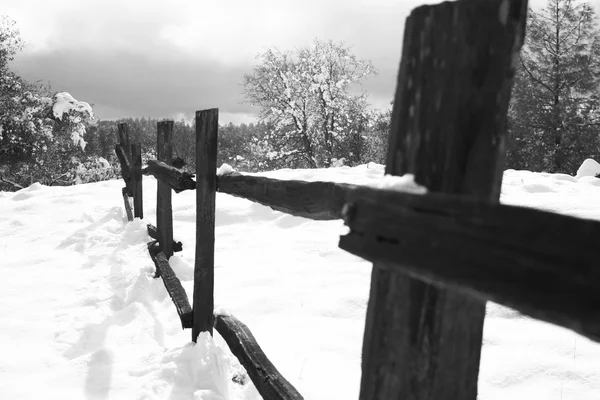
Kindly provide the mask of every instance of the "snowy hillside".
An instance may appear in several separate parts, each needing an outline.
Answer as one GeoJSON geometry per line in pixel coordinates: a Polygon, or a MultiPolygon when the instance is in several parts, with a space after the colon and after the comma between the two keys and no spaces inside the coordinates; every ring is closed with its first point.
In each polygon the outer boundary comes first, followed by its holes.
{"type": "MultiPolygon", "coordinates": [[[[12,400],[42,398],[87,399],[187,399],[204,400],[260,398],[250,382],[242,387],[231,378],[244,372],[220,337],[201,336],[197,345],[190,344],[191,332],[182,330],[177,313],[160,279],[153,279],[154,267],[147,251],[146,223],[155,223],[156,181],[151,177],[143,177],[145,219],[127,223],[121,196],[122,181],[111,181],[67,187],[47,187],[36,184],[15,193],[0,192],[0,269],[3,279],[0,295],[0,398],[12,400]]],[[[342,221],[320,222],[285,215],[245,200],[218,193],[216,218],[215,301],[247,324],[272,362],[306,399],[357,399],[360,380],[360,358],[371,265],[336,248],[342,221]]],[[[600,390],[600,345],[566,330],[527,318],[509,309],[489,303],[480,376],[480,399],[598,400],[600,390]]],[[[508,170],[504,175],[502,202],[600,220],[600,179],[508,170]]],[[[170,259],[191,300],[195,243],[195,192],[173,194],[174,239],[183,242],[183,250],[170,259]]],[[[317,170],[282,170],[263,174],[283,179],[328,180],[363,183],[382,176],[383,166],[373,164],[352,168],[347,167],[317,170]]]]}

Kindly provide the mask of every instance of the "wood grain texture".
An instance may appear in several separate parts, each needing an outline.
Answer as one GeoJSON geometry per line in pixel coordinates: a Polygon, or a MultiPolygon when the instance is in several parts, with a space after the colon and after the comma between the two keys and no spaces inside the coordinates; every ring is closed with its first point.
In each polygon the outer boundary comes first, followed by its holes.
{"type": "Polygon", "coordinates": [[[132,184],[134,204],[134,217],[138,218],[143,219],[143,195],[142,172],[141,143],[135,143],[131,145],[131,154],[133,170],[132,173],[132,184]]]}
{"type": "MultiPolygon", "coordinates": [[[[118,123],[117,126],[118,135],[119,143],[122,147],[124,149],[129,149],[130,147],[130,142],[129,131],[127,123],[118,123]]],[[[129,163],[131,163],[131,159],[128,153],[126,153],[129,163]]]]}
{"type": "Polygon", "coordinates": [[[191,174],[176,168],[158,160],[149,160],[146,169],[148,175],[153,175],[158,180],[166,184],[177,193],[179,193],[185,190],[194,190],[196,187],[196,183],[193,178],[193,174],[191,174]]]}
{"type": "Polygon", "coordinates": [[[341,210],[344,203],[344,186],[330,182],[309,182],[296,180],[290,181],[279,180],[270,178],[237,174],[217,176],[217,187],[219,192],[245,198],[269,207],[275,210],[302,217],[318,220],[324,220],[339,219],[341,215],[341,210]]]}
{"type": "Polygon", "coordinates": [[[246,370],[254,385],[264,400],[299,400],[304,399],[298,392],[279,372],[266,356],[258,344],[248,327],[239,320],[233,316],[215,315],[215,327],[219,334],[224,338],[232,352],[235,355],[246,370]]]}
{"type": "MultiPolygon", "coordinates": [[[[417,182],[436,192],[459,193],[497,203],[500,191],[505,136],[506,113],[514,71],[512,66],[523,39],[527,6],[527,0],[461,0],[416,8],[406,21],[402,55],[392,116],[386,173],[399,175],[413,173],[417,182]]],[[[416,399],[476,399],[485,303],[456,291],[427,284],[398,271],[386,268],[383,263],[375,263],[372,274],[371,291],[367,312],[362,361],[361,400],[416,399]]]]}
{"type": "Polygon", "coordinates": [[[133,218],[133,213],[127,192],[127,187],[123,187],[122,190],[122,194],[124,202],[124,206],[126,211],[128,221],[133,221],[134,217],[133,218]]]}
{"type": "Polygon", "coordinates": [[[161,277],[166,289],[170,296],[176,308],[178,314],[181,320],[183,329],[191,328],[193,324],[193,316],[192,309],[189,303],[187,295],[181,283],[170,266],[166,256],[159,247],[157,241],[148,243],[148,250],[156,268],[155,278],[161,277]]]}
{"type": "Polygon", "coordinates": [[[121,174],[124,181],[126,185],[126,192],[129,196],[133,196],[132,184],[131,183],[132,172],[132,168],[128,158],[127,153],[120,144],[115,144],[115,151],[121,167],[121,174]]]}
{"type": "Polygon", "coordinates": [[[341,238],[340,247],[354,254],[377,263],[381,268],[405,272],[411,276],[440,287],[446,286],[482,300],[489,300],[514,308],[527,315],[571,329],[596,341],[600,341],[600,253],[594,245],[600,234],[600,222],[581,219],[524,208],[497,205],[455,196],[432,195],[420,196],[380,192],[375,195],[364,189],[349,193],[349,202],[345,214],[345,221],[352,233],[341,238]]]}
{"type": "Polygon", "coordinates": [[[353,231],[395,241],[403,238],[398,235],[423,235],[425,231],[434,240],[447,236],[461,237],[465,242],[465,247],[476,246],[480,241],[489,243],[494,242],[502,252],[511,252],[510,259],[522,268],[529,268],[528,273],[534,274],[541,270],[552,269],[567,277],[578,273],[583,280],[588,280],[596,259],[600,259],[600,252],[594,251],[595,238],[600,237],[600,222],[553,213],[531,208],[503,205],[480,198],[459,194],[432,192],[422,196],[393,190],[382,190],[371,187],[330,182],[311,182],[295,180],[284,181],[271,178],[241,175],[243,174],[217,176],[218,191],[251,200],[285,213],[312,219],[323,220],[344,218],[347,224],[353,231]],[[347,212],[342,211],[347,204],[347,212]]]}
{"type": "Polygon", "coordinates": [[[215,225],[216,170],[218,134],[218,109],[209,109],[196,112],[196,213],[196,244],[194,278],[194,295],[193,299],[194,325],[192,331],[192,340],[195,342],[200,332],[209,331],[212,335],[213,323],[214,295],[214,259],[215,225]]]}
{"type": "MultiPolygon", "coordinates": [[[[172,246],[173,240],[172,205],[172,196],[171,187],[167,182],[162,179],[157,179],[157,227],[159,235],[159,240],[162,250],[169,259],[173,254],[172,246]]],[[[162,161],[168,167],[172,161],[172,151],[173,121],[166,120],[157,123],[157,155],[158,161],[162,161]]],[[[148,169],[152,163],[150,159],[148,169]]]]}
{"type": "Polygon", "coordinates": [[[126,184],[128,197],[134,197],[132,176],[133,172],[132,165],[132,160],[130,150],[130,142],[128,126],[126,123],[119,123],[117,126],[118,138],[119,142],[116,146],[120,146],[120,149],[116,147],[117,156],[121,164],[122,176],[126,184]]]}
{"type": "MultiPolygon", "coordinates": [[[[151,224],[147,224],[147,227],[148,235],[152,238],[158,241],[159,239],[158,232],[157,228],[153,225],[151,224]]],[[[178,252],[182,251],[182,242],[173,240],[173,252],[178,252]]]]}

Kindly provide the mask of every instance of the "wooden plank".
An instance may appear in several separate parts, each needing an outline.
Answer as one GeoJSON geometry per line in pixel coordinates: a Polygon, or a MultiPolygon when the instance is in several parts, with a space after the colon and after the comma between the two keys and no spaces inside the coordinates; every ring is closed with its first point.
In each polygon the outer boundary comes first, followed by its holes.
{"type": "Polygon", "coordinates": [[[120,123],[117,125],[118,131],[118,137],[119,141],[120,149],[116,149],[119,160],[121,164],[122,170],[122,176],[125,181],[127,189],[127,193],[129,197],[133,197],[133,185],[132,176],[133,172],[132,167],[132,160],[130,152],[130,142],[128,126],[126,123],[120,123]],[[125,171],[123,170],[125,165],[125,171]]]}
{"type": "MultiPolygon", "coordinates": [[[[505,134],[506,113],[514,69],[512,65],[523,39],[527,6],[527,0],[462,0],[416,8],[406,21],[402,57],[393,109],[386,172],[391,174],[415,173],[416,181],[435,192],[461,193],[497,203],[500,191],[505,134]]],[[[367,312],[362,361],[361,400],[396,399],[476,399],[479,364],[485,307],[484,302],[455,291],[438,288],[391,269],[378,262],[373,267],[370,297],[367,312]]]]}
{"type": "MultiPolygon", "coordinates": [[[[129,149],[130,147],[130,142],[128,126],[126,123],[118,123],[117,126],[118,132],[119,144],[125,149],[129,149]]],[[[127,153],[126,153],[128,161],[131,163],[132,159],[131,159],[129,154],[127,153]]]]}
{"type": "MultiPolygon", "coordinates": [[[[175,157],[172,162],[172,165],[168,167],[172,167],[176,169],[179,169],[184,168],[182,167],[186,165],[186,163],[183,159],[179,157],[175,157]]],[[[147,166],[142,169],[142,174],[145,175],[151,175],[147,166]]],[[[187,174],[191,177],[195,176],[192,174],[187,174]]],[[[185,175],[185,171],[181,171],[184,173],[185,175]]]]}
{"type": "Polygon", "coordinates": [[[194,278],[194,295],[193,299],[194,325],[192,332],[192,340],[195,342],[200,332],[209,331],[212,335],[214,300],[213,296],[214,288],[214,258],[215,224],[216,172],[218,131],[218,109],[209,109],[196,112],[196,175],[197,179],[196,196],[197,203],[196,208],[196,244],[194,278]]]}
{"type": "MultiPolygon", "coordinates": [[[[167,259],[173,255],[172,243],[173,243],[172,205],[172,195],[171,188],[165,181],[157,180],[157,225],[159,236],[159,242],[163,251],[167,257],[167,259]]],[[[170,165],[172,161],[172,145],[173,121],[165,120],[157,123],[157,156],[158,160],[163,162],[167,165],[170,165]]]]}
{"type": "Polygon", "coordinates": [[[177,193],[179,193],[185,190],[195,190],[196,186],[196,182],[192,179],[194,175],[181,170],[160,161],[154,160],[148,160],[147,171],[149,175],[153,175],[157,180],[161,181],[169,186],[177,193]]]}
{"type": "MultiPolygon", "coordinates": [[[[159,239],[158,232],[157,228],[153,225],[151,224],[147,224],[148,235],[154,239],[158,241],[159,239]]],[[[180,242],[174,240],[173,243],[173,252],[178,252],[182,251],[182,242],[178,241],[180,242]]]]}
{"type": "Polygon", "coordinates": [[[125,177],[129,178],[131,175],[132,168],[128,158],[127,154],[121,145],[117,144],[115,146],[115,151],[119,160],[121,165],[123,178],[125,179],[125,177]]]}
{"type": "Polygon", "coordinates": [[[132,184],[134,203],[134,216],[137,218],[143,219],[143,197],[142,174],[141,143],[131,144],[131,155],[133,167],[132,178],[132,184]]]}
{"type": "Polygon", "coordinates": [[[120,163],[121,169],[121,174],[124,181],[126,185],[128,195],[133,197],[133,192],[131,189],[131,180],[132,168],[130,164],[126,153],[123,148],[120,144],[115,144],[115,151],[120,163]]]}
{"type": "Polygon", "coordinates": [[[351,203],[346,207],[345,220],[352,232],[340,239],[340,247],[354,254],[379,264],[380,268],[397,269],[426,282],[459,290],[468,295],[497,302],[539,319],[569,328],[596,341],[600,341],[600,253],[594,245],[600,235],[600,222],[552,214],[530,209],[473,202],[449,196],[445,210],[440,199],[431,202],[431,196],[422,196],[422,202],[418,201],[419,196],[396,195],[398,202],[389,201],[395,196],[375,195],[364,190],[349,196],[351,203]]]}
{"type": "Polygon", "coordinates": [[[578,269],[584,275],[595,259],[600,259],[600,251],[595,251],[594,241],[600,234],[600,222],[572,217],[530,208],[502,205],[478,198],[464,195],[432,192],[424,196],[391,190],[381,190],[372,187],[328,182],[289,181],[237,174],[217,176],[217,191],[251,200],[285,213],[312,219],[342,219],[342,209],[345,204],[362,211],[346,215],[346,221],[353,230],[383,237],[396,235],[399,228],[411,235],[426,231],[434,235],[449,231],[453,234],[465,236],[465,240],[493,240],[501,247],[512,250],[514,259],[528,259],[532,265],[545,269],[549,253],[552,266],[567,275],[578,269]],[[574,260],[581,268],[572,265],[574,260]]]}
{"type": "Polygon", "coordinates": [[[219,192],[245,198],[269,207],[275,210],[302,217],[318,220],[340,219],[341,211],[345,199],[343,186],[332,182],[310,182],[295,180],[287,181],[255,176],[249,176],[238,174],[217,176],[217,188],[219,192]]]}
{"type": "Polygon", "coordinates": [[[153,242],[148,243],[148,250],[156,268],[155,278],[162,277],[164,285],[172,300],[181,319],[183,329],[191,328],[193,324],[193,316],[192,309],[189,303],[187,295],[181,283],[170,266],[166,256],[159,246],[157,242],[153,240],[153,242]]]}
{"type": "Polygon", "coordinates": [[[133,221],[134,217],[133,218],[133,213],[130,202],[129,201],[129,197],[127,193],[127,187],[123,187],[122,190],[123,199],[128,221],[133,221]]]}
{"type": "Polygon", "coordinates": [[[264,400],[299,400],[303,399],[299,392],[285,379],[270,361],[264,353],[254,337],[248,327],[239,320],[233,316],[215,315],[215,328],[227,343],[232,352],[238,359],[246,370],[254,385],[264,400]]]}

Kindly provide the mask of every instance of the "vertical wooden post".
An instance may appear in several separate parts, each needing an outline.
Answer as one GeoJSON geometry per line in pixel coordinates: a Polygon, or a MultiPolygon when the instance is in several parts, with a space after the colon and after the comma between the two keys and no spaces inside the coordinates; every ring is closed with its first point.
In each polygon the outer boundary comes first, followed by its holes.
{"type": "Polygon", "coordinates": [[[143,208],[142,173],[141,143],[135,143],[131,144],[132,172],[132,176],[134,204],[134,209],[135,217],[142,219],[143,217],[143,208]]]}
{"type": "MultiPolygon", "coordinates": [[[[125,123],[118,123],[117,128],[118,126],[118,132],[119,140],[120,144],[125,148],[123,149],[128,149],[130,144],[130,141],[128,129],[128,125],[125,123]]],[[[129,161],[131,161],[130,158],[129,161]]]]}
{"type": "MultiPolygon", "coordinates": [[[[173,255],[173,236],[172,213],[172,191],[170,186],[158,179],[157,186],[157,229],[161,248],[167,258],[173,255]]],[[[172,163],[172,148],[173,120],[165,120],[157,123],[157,159],[169,165],[172,163]]]]}
{"type": "Polygon", "coordinates": [[[129,196],[127,194],[127,188],[123,186],[122,190],[122,194],[124,202],[124,206],[126,211],[127,218],[129,222],[133,221],[134,218],[133,213],[131,209],[131,205],[129,200],[129,196]]]}
{"type": "MultiPolygon", "coordinates": [[[[500,192],[505,141],[506,114],[512,81],[514,60],[522,43],[527,9],[527,0],[461,0],[416,8],[406,21],[403,52],[394,104],[386,170],[388,174],[414,174],[417,182],[426,186],[433,192],[459,193],[497,203],[500,192]]],[[[485,303],[451,291],[431,286],[392,270],[385,270],[375,262],[372,273],[371,290],[367,313],[362,362],[361,400],[416,399],[476,399],[485,303]]]]}
{"type": "MultiPolygon", "coordinates": [[[[130,141],[128,127],[127,123],[118,123],[118,134],[119,142],[128,161],[131,166],[132,162],[130,150],[130,141]]],[[[133,194],[132,171],[129,171],[129,175],[126,177],[124,177],[126,181],[127,195],[132,198],[133,194]]]]}
{"type": "Polygon", "coordinates": [[[214,286],[214,253],[215,231],[215,210],[218,126],[218,109],[209,109],[196,112],[196,182],[197,208],[196,245],[194,278],[192,339],[195,343],[199,334],[204,331],[213,332],[214,286]]]}

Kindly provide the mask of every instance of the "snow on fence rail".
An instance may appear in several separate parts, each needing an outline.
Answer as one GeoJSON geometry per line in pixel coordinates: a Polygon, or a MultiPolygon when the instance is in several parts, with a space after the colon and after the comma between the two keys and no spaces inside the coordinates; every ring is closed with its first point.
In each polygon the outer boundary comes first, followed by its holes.
{"type": "Polygon", "coordinates": [[[245,198],[293,215],[320,220],[343,219],[351,233],[341,236],[339,246],[374,263],[363,346],[360,400],[400,398],[476,399],[485,303],[489,299],[542,320],[568,328],[600,343],[600,252],[595,244],[600,235],[600,223],[536,210],[499,204],[507,109],[514,70],[513,62],[523,41],[527,0],[460,0],[455,2],[417,8],[408,18],[392,118],[386,173],[391,175],[414,174],[416,181],[428,187],[429,193],[421,195],[368,187],[327,182],[286,181],[238,174],[216,176],[217,109],[196,112],[196,180],[165,162],[150,163],[147,170],[174,191],[197,189],[196,257],[192,319],[194,341],[200,331],[211,331],[214,324],[249,374],[264,399],[303,398],[271,365],[246,326],[232,316],[213,314],[214,212],[216,191],[245,198]]]}

